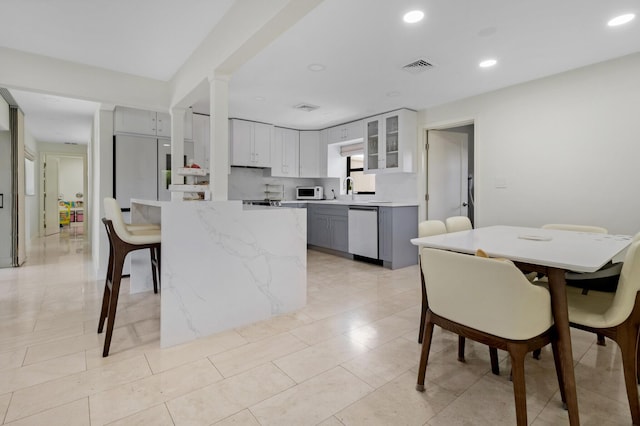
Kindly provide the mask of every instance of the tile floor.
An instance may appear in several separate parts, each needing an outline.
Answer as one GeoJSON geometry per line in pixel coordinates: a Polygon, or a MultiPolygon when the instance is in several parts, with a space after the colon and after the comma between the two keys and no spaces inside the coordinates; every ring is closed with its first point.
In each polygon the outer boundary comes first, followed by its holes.
{"type": "MultiPolygon", "coordinates": [[[[393,271],[313,251],[308,251],[308,305],[300,311],[168,349],[159,349],[159,296],[150,293],[129,295],[126,286],[122,289],[110,357],[101,358],[102,336],[95,333],[104,281],[92,279],[87,251],[81,235],[65,233],[35,241],[27,262],[22,268],[0,269],[0,423],[11,425],[353,425],[515,425],[515,414],[507,355],[501,351],[501,376],[491,375],[487,348],[467,342],[467,364],[456,362],[456,336],[436,329],[424,394],[414,391],[420,347],[417,342],[420,306],[418,266],[393,271]]],[[[595,336],[572,330],[581,419],[585,425],[631,425],[617,346],[609,341],[606,347],[595,346],[595,336]]],[[[550,349],[544,349],[541,360],[526,359],[529,422],[535,425],[568,425],[566,413],[561,407],[550,349]]]]}

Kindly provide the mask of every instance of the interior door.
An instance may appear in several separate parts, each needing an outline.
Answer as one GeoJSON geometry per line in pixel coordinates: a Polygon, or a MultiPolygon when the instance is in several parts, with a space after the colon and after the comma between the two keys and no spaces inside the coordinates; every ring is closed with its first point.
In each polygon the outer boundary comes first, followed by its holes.
{"type": "Polygon", "coordinates": [[[468,216],[467,206],[468,202],[467,190],[468,174],[468,135],[463,133],[435,130],[429,130],[428,135],[428,144],[427,189],[428,193],[427,210],[427,218],[443,220],[451,216],[468,216]]]}
{"type": "Polygon", "coordinates": [[[43,168],[44,172],[45,200],[45,236],[47,236],[59,233],[60,228],[59,221],[58,196],[59,191],[58,170],[59,159],[57,157],[45,156],[43,168]]]}

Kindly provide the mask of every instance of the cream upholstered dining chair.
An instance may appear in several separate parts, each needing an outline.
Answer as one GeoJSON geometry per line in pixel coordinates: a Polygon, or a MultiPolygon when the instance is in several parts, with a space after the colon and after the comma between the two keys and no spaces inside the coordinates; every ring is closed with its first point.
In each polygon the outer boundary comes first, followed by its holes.
{"type": "Polygon", "coordinates": [[[103,351],[103,358],[108,355],[114,326],[123,266],[127,254],[132,251],[149,248],[150,252],[154,292],[157,293],[160,276],[160,263],[161,233],[159,227],[150,228],[145,226],[137,227],[132,227],[124,222],[119,205],[114,198],[104,198],[105,216],[102,220],[105,226],[110,245],[107,271],[101,311],[98,327],[98,333],[102,333],[105,321],[107,321],[107,328],[103,351]]]}
{"type": "Polygon", "coordinates": [[[568,292],[568,307],[570,326],[606,336],[615,341],[621,349],[624,376],[628,400],[632,419],[634,425],[640,425],[640,408],[637,384],[640,380],[639,369],[640,359],[638,351],[638,338],[640,330],[640,234],[637,234],[627,251],[623,264],[617,288],[615,293],[591,291],[586,295],[575,292],[568,292]]]}
{"type": "Polygon", "coordinates": [[[508,351],[511,358],[517,425],[527,425],[524,361],[526,353],[552,342],[557,375],[562,397],[564,401],[564,389],[551,310],[550,296],[547,289],[531,284],[512,262],[508,261],[474,256],[434,249],[423,248],[421,258],[421,266],[424,272],[429,304],[427,315],[416,389],[424,392],[424,384],[434,324],[481,343],[508,351]]]}
{"type": "Polygon", "coordinates": [[[470,230],[473,228],[471,222],[469,218],[465,216],[453,216],[446,219],[445,223],[448,233],[468,230],[470,230]]]}
{"type": "MultiPolygon", "coordinates": [[[[445,223],[439,220],[427,220],[419,223],[418,230],[418,237],[425,237],[447,233],[447,231],[445,223]]],[[[421,285],[422,295],[421,316],[418,343],[423,343],[424,326],[428,304],[424,276],[421,268],[420,271],[421,285]]]]}

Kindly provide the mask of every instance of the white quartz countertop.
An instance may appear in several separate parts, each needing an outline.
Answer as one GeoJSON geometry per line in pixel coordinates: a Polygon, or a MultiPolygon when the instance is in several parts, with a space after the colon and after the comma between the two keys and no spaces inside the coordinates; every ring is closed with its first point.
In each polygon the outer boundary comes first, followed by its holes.
{"type": "Polygon", "coordinates": [[[308,200],[286,201],[281,202],[282,205],[293,204],[299,204],[303,203],[310,204],[345,205],[351,205],[389,207],[397,207],[418,206],[418,202],[398,202],[374,200],[352,200],[339,199],[335,200],[308,200]]]}

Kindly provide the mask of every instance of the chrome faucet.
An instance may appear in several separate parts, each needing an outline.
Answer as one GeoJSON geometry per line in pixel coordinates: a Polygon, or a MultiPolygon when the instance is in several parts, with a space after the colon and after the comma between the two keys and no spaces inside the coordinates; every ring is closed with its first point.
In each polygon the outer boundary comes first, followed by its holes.
{"type": "Polygon", "coordinates": [[[345,184],[344,182],[346,192],[348,195],[349,187],[349,181],[351,184],[351,190],[352,200],[354,200],[354,196],[355,192],[354,189],[354,185],[353,178],[349,176],[345,178],[345,184]]]}

